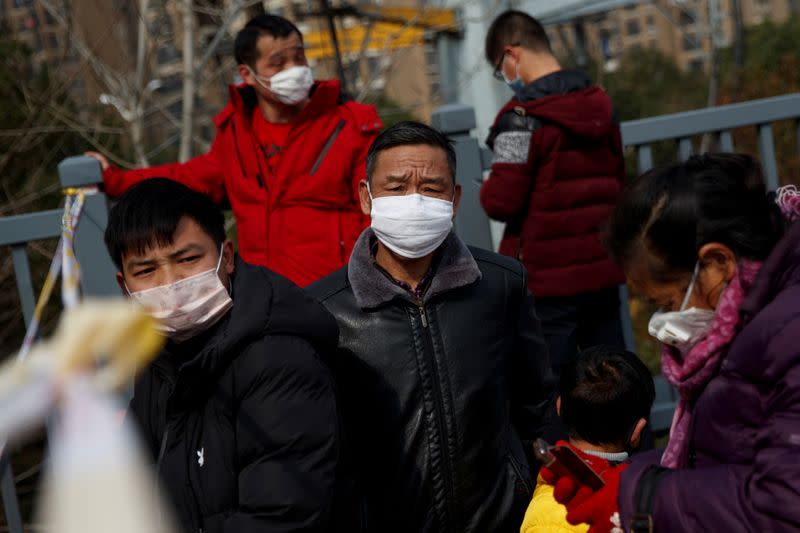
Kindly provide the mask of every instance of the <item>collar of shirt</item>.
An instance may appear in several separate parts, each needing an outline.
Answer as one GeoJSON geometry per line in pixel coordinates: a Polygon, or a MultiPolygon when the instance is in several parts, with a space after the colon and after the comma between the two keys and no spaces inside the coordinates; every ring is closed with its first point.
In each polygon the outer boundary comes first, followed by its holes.
{"type": "Polygon", "coordinates": [[[421,302],[435,274],[441,254],[440,249],[434,252],[434,256],[430,266],[420,281],[415,289],[405,281],[396,280],[391,274],[378,264],[375,258],[378,250],[378,240],[374,236],[370,244],[370,249],[373,265],[377,269],[392,282],[409,292],[415,299],[421,302]]]}

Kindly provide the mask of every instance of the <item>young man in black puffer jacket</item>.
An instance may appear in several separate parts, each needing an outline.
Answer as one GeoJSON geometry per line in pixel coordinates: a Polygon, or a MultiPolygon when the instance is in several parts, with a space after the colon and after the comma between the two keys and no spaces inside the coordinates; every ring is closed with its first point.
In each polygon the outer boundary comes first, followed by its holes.
{"type": "Polygon", "coordinates": [[[173,181],[152,178],[130,189],[112,209],[106,234],[106,243],[119,271],[116,277],[124,291],[157,318],[168,340],[163,352],[137,380],[129,412],[139,424],[154,459],[159,476],[184,531],[225,532],[339,531],[348,514],[339,461],[340,433],[332,377],[319,356],[334,347],[339,333],[333,317],[288,280],[261,267],[249,265],[234,255],[232,243],[225,239],[222,213],[205,197],[173,181]]]}

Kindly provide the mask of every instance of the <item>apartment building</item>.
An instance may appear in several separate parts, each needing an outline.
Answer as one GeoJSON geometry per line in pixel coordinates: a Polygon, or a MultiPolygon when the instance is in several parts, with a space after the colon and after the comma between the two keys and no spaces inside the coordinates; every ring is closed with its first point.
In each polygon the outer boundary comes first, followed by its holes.
{"type": "MultiPolygon", "coordinates": [[[[547,28],[555,53],[566,58],[582,49],[597,58],[602,58],[606,70],[615,71],[621,57],[626,51],[638,48],[657,48],[683,69],[689,71],[709,70],[713,39],[719,48],[730,47],[734,36],[734,2],[730,0],[633,0],[629,2],[621,2],[613,9],[572,17],[568,13],[562,14],[547,28]]],[[[795,0],[739,0],[743,26],[753,25],[768,21],[779,23],[791,16],[795,0]]]]}

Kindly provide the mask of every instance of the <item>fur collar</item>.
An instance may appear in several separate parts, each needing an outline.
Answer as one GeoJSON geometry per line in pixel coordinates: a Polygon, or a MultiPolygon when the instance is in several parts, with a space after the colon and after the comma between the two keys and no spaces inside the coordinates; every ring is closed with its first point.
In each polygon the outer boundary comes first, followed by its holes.
{"type": "MultiPolygon", "coordinates": [[[[374,234],[371,228],[367,228],[361,235],[356,243],[348,264],[348,279],[359,307],[363,309],[372,309],[396,299],[401,299],[415,303],[412,295],[406,290],[390,280],[376,268],[370,249],[374,234]]],[[[435,296],[473,283],[481,278],[481,273],[470,251],[454,232],[451,232],[440,247],[442,256],[430,285],[423,299],[424,304],[435,296]]]]}

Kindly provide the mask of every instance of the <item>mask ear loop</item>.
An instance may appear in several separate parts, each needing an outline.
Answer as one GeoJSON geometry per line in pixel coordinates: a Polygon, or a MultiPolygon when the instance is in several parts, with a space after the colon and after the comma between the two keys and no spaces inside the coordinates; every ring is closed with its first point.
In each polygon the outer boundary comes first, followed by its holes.
{"type": "Polygon", "coordinates": [[[262,80],[263,77],[259,75],[249,66],[246,67],[253,76],[259,85],[260,85],[265,89],[271,91],[271,87],[266,84],[262,80]]]}
{"type": "Polygon", "coordinates": [[[219,256],[218,263],[216,267],[215,273],[218,274],[221,263],[223,257],[224,245],[225,243],[223,242],[220,247],[220,251],[219,256]]]}
{"type": "Polygon", "coordinates": [[[700,266],[699,259],[697,263],[696,263],[692,277],[679,311],[684,311],[693,291],[696,281],[698,277],[700,266]]]}

